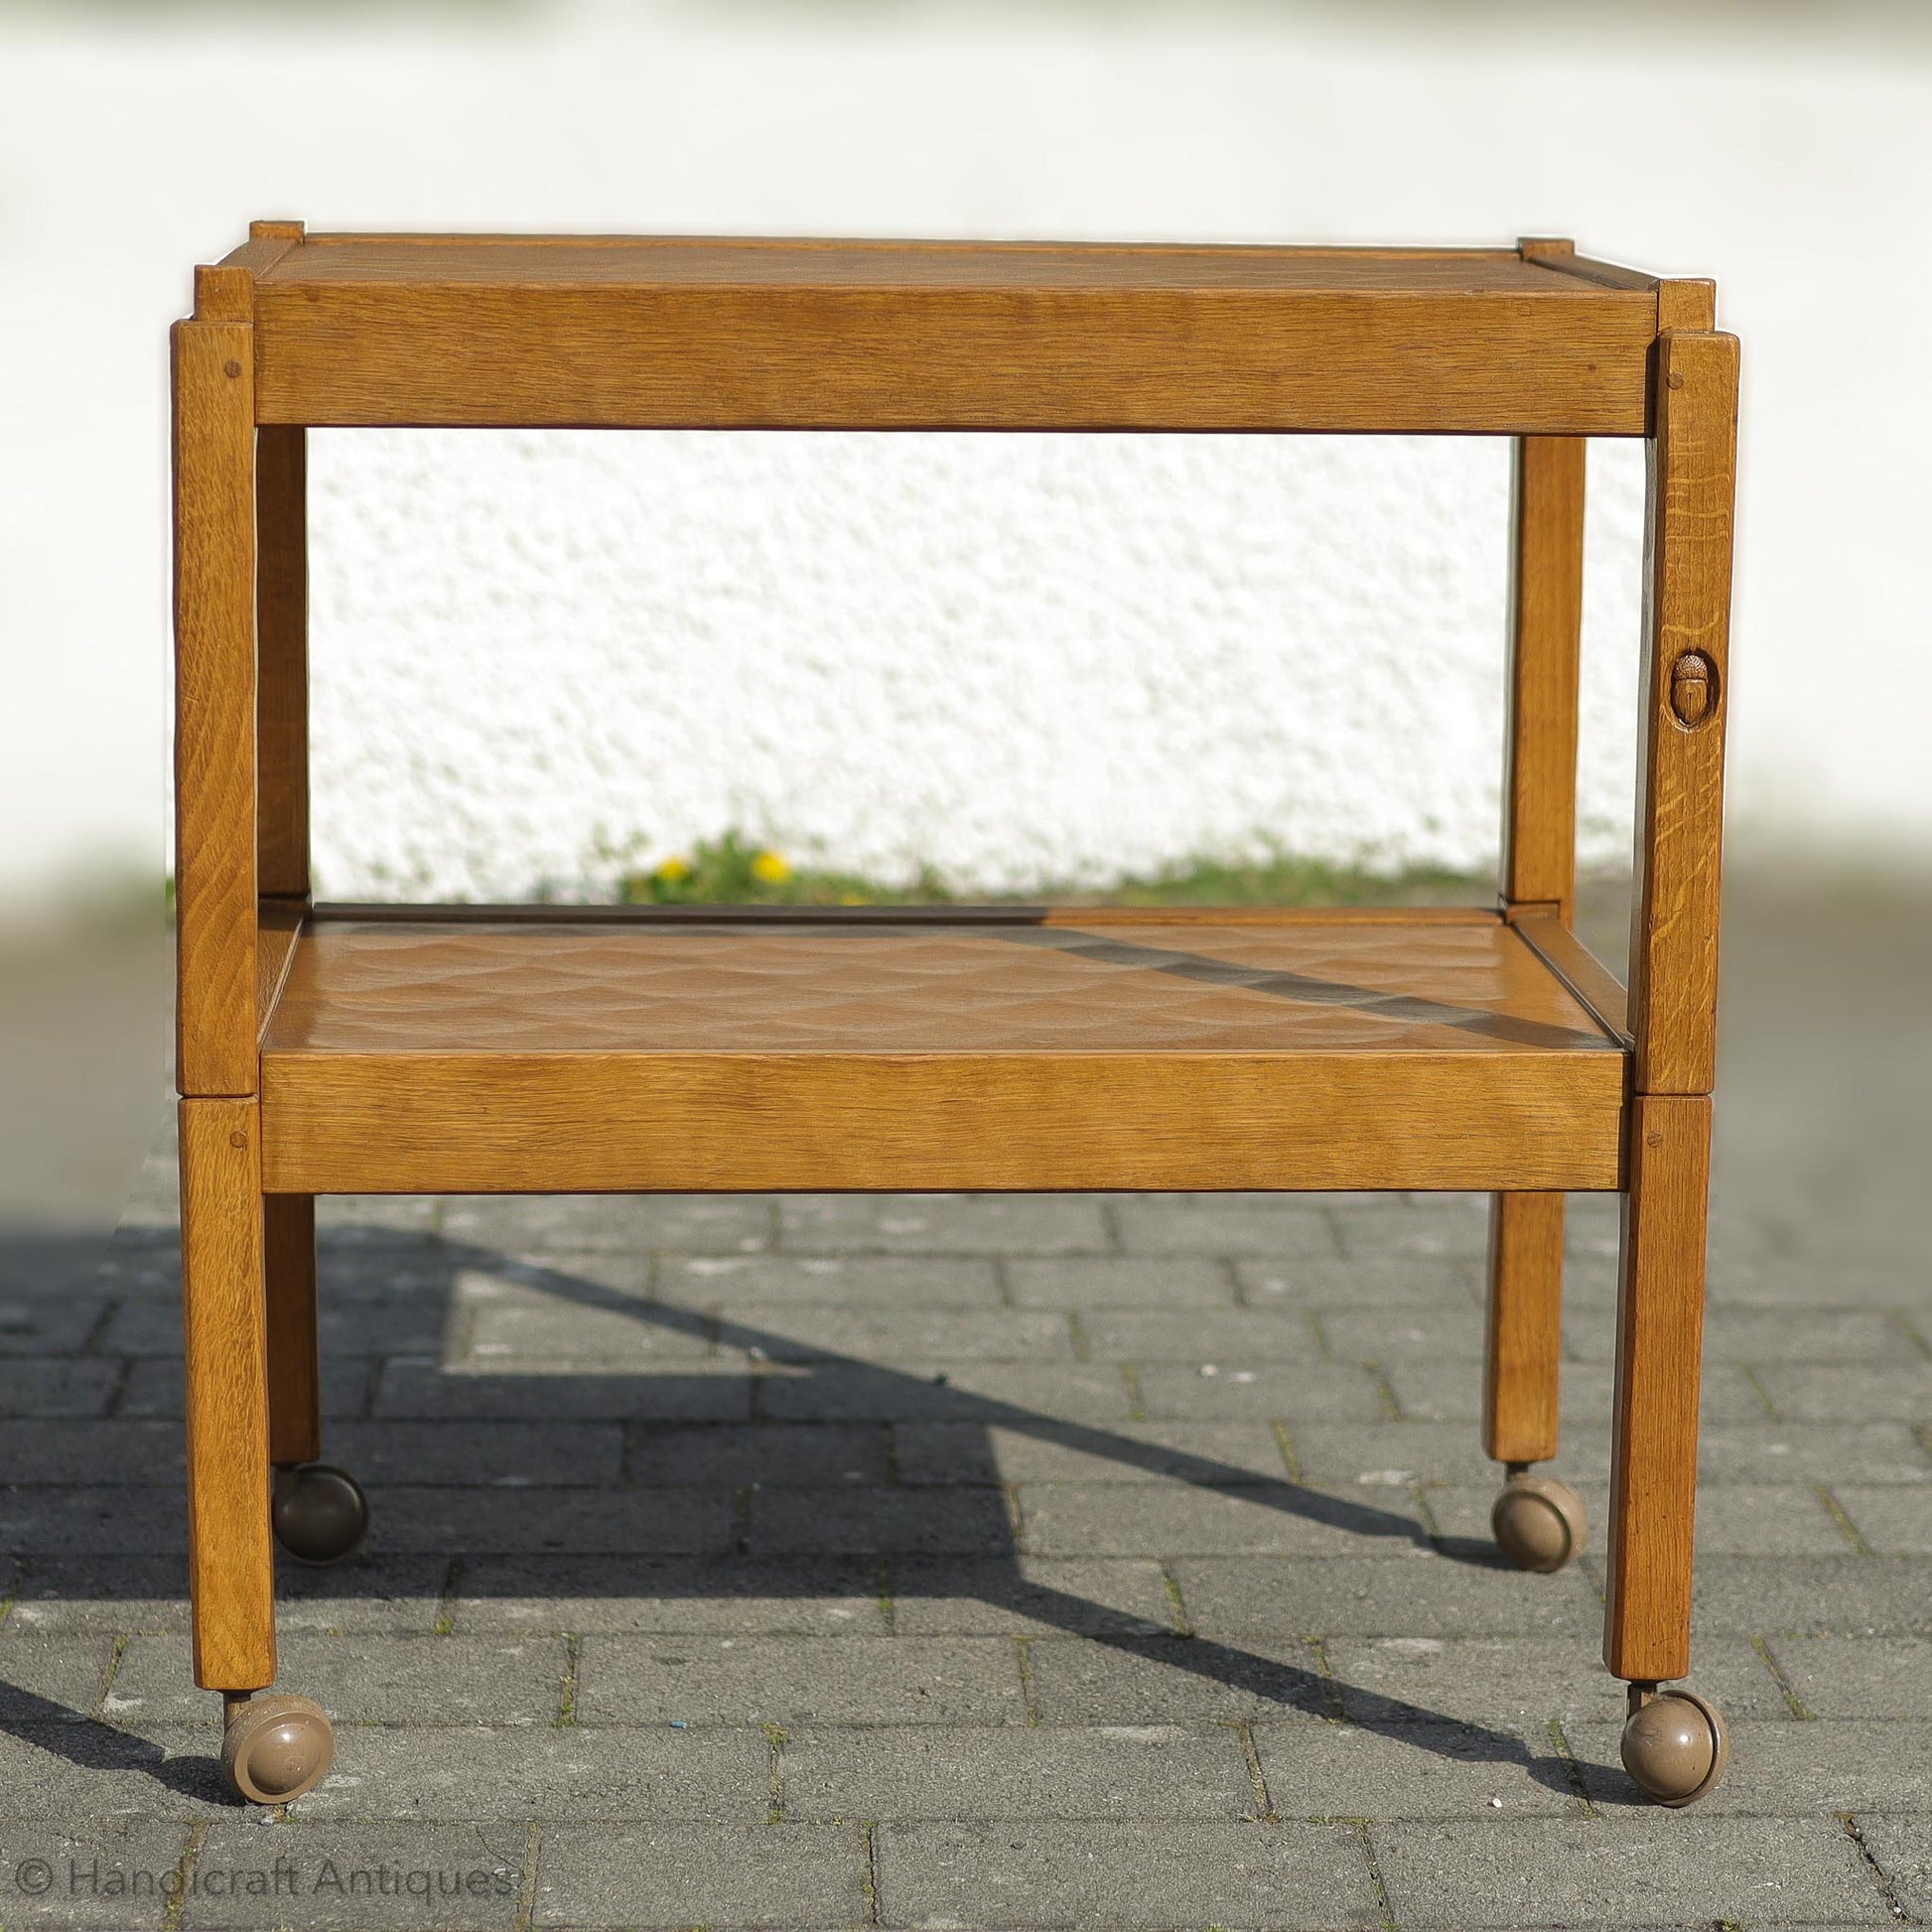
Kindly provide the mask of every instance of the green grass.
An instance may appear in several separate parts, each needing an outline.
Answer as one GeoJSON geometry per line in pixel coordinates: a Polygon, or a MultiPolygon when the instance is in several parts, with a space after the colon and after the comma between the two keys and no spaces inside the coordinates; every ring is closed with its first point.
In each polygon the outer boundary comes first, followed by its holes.
{"type": "MultiPolygon", "coordinates": [[[[1100,903],[1135,905],[1308,905],[1486,902],[1494,897],[1494,882],[1443,869],[1415,868],[1387,874],[1281,855],[1262,862],[1230,863],[1201,858],[1147,877],[1127,879],[1106,890],[1049,885],[1026,897],[1026,902],[1100,903]]],[[[956,893],[928,867],[908,886],[893,886],[856,874],[792,863],[778,851],[731,831],[651,870],[627,872],[619,883],[622,901],[640,904],[929,904],[1010,902],[1002,897],[956,893]]]]}

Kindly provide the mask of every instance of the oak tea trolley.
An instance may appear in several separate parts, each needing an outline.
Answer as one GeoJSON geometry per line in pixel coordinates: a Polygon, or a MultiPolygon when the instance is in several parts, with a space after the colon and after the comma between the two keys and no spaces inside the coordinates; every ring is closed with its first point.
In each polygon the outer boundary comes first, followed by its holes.
{"type": "Polygon", "coordinates": [[[195,1676],[225,1701],[224,1764],[243,1798],[273,1804],[313,1787],[333,1755],[330,1722],[307,1698],[277,1693],[272,1542],[315,1562],[352,1549],[367,1513],[353,1477],[320,1462],[313,1200],[328,1192],[988,1189],[1476,1189],[1493,1194],[1483,1440],[1506,1473],[1493,1524],[1502,1551],[1528,1569],[1559,1568],[1584,1535],[1575,1492],[1532,1471],[1556,1453],[1564,1192],[1617,1191],[1623,1208],[1604,1662],[1630,1689],[1623,1761],[1642,1788],[1672,1806],[1708,1792],[1725,1764],[1724,1725],[1687,1676],[1714,1026],[1738,343],[1715,329],[1715,288],[1593,263],[1553,239],[1498,251],[351,235],[261,221],[243,247],[197,273],[194,316],[174,329],[180,1133],[195,1676]],[[305,433],[310,426],[1440,433],[1513,438],[1513,555],[1501,902],[1468,910],[708,909],[336,907],[311,902],[308,849],[305,433]],[[1635,915],[1627,992],[1572,930],[1586,438],[1645,438],[1649,461],[1635,915]]]}

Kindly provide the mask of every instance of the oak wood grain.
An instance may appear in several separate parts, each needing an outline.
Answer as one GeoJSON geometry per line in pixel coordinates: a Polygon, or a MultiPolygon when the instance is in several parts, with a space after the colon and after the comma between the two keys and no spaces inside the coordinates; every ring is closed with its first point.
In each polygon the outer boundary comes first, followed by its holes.
{"type": "Polygon", "coordinates": [[[264,898],[259,903],[256,946],[258,1034],[265,1031],[270,1017],[279,1000],[295,954],[297,940],[307,914],[301,902],[264,898]]]}
{"type": "Polygon", "coordinates": [[[1162,1054],[1179,1052],[1566,1055],[1618,1060],[1614,1043],[1520,936],[1501,923],[1029,926],[820,921],[807,924],[580,924],[566,916],[539,922],[315,920],[305,928],[263,1040],[264,1055],[799,1053],[851,1058],[879,1054],[1162,1054]]]}
{"type": "Polygon", "coordinates": [[[321,1428],[315,1201],[312,1195],[270,1193],[262,1201],[265,1284],[267,1385],[270,1459],[275,1465],[311,1461],[321,1455],[321,1428]]]}
{"type": "Polygon", "coordinates": [[[1657,431],[1650,450],[1645,580],[1645,647],[1630,990],[1637,1092],[1707,1094],[1714,1083],[1725,737],[1726,715],[1738,365],[1738,341],[1729,335],[1667,335],[1658,345],[1657,431]],[[1679,721],[1672,707],[1675,667],[1687,652],[1701,653],[1708,671],[1706,711],[1694,728],[1679,721]]]}
{"type": "Polygon", "coordinates": [[[1482,1440],[1487,1455],[1502,1462],[1538,1462],[1556,1456],[1558,1444],[1565,1195],[1548,1192],[1497,1192],[1491,1202],[1482,1440]]]}
{"type": "Polygon", "coordinates": [[[275,1669],[260,1162],[259,1112],[254,1100],[203,1097],[179,1103],[191,1587],[196,1681],[207,1689],[253,1692],[272,1683],[275,1669]]]}
{"type": "Polygon", "coordinates": [[[255,486],[251,332],[243,325],[182,322],[174,329],[174,401],[178,1082],[184,1095],[243,1095],[256,1087],[256,815],[255,486]]]}
{"type": "Polygon", "coordinates": [[[268,1185],[291,1190],[420,1192],[1156,1189],[1616,1188],[1622,1179],[1617,1143],[1624,1100],[1613,1060],[1575,1069],[1532,1055],[1287,1056],[1221,1053],[1159,1056],[870,1055],[862,1061],[815,1055],[503,1055],[275,1056],[263,1062],[268,1185]]]}
{"type": "Polygon", "coordinates": [[[1711,1113],[1708,1096],[1639,1096],[1631,1102],[1629,1175],[1621,1250],[1604,1658],[1612,1674],[1630,1681],[1673,1681],[1688,1673],[1711,1113]]]}
{"type": "Polygon", "coordinates": [[[1513,446],[1509,656],[1506,692],[1503,869],[1503,897],[1507,902],[1550,901],[1568,919],[1574,905],[1576,782],[1578,748],[1587,443],[1581,438],[1518,438],[1513,446]]]}
{"type": "Polygon", "coordinates": [[[1625,1056],[1530,948],[1499,921],[1259,925],[650,924],[340,922],[324,918],[305,931],[262,1048],[268,1186],[286,1192],[621,1189],[1487,1186],[1602,1188],[1618,1184],[1625,1056]]]}
{"type": "Polygon", "coordinates": [[[431,903],[322,901],[313,908],[318,921],[403,924],[664,925],[828,926],[926,925],[1091,927],[1126,924],[1150,926],[1496,925],[1504,916],[1495,906],[1356,905],[1062,905],[1011,902],[914,904],[873,903],[857,905],[598,903],[575,905],[530,902],[436,904],[431,903]]]}
{"type": "Polygon", "coordinates": [[[1512,919],[1515,930],[1536,952],[1609,1035],[1627,1043],[1629,1039],[1628,995],[1622,982],[1580,940],[1572,928],[1552,914],[1533,914],[1512,919]]]}
{"type": "Polygon", "coordinates": [[[259,805],[257,843],[259,891],[264,894],[302,898],[309,893],[308,605],[306,432],[300,428],[270,427],[258,432],[256,462],[257,561],[255,583],[258,651],[257,754],[259,805]]]}
{"type": "Polygon", "coordinates": [[[1511,251],[1371,251],[1141,246],[309,236],[265,269],[253,289],[263,423],[682,427],[1293,430],[1637,435],[1647,428],[1647,353],[1655,333],[1655,295],[1549,273],[1511,251]]]}

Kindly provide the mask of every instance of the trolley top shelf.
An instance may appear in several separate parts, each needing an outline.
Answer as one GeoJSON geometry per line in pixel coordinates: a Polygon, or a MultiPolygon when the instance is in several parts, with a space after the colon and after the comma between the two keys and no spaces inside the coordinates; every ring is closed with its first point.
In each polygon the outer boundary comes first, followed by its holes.
{"type": "Polygon", "coordinates": [[[1564,242],[1525,242],[1519,250],[592,237],[306,234],[297,223],[263,222],[227,260],[197,275],[197,320],[252,325],[256,420],[265,424],[747,428],[1351,431],[1644,435],[1650,419],[1650,349],[1662,329],[1711,326],[1711,284],[1667,281],[1582,259],[1564,242]]]}

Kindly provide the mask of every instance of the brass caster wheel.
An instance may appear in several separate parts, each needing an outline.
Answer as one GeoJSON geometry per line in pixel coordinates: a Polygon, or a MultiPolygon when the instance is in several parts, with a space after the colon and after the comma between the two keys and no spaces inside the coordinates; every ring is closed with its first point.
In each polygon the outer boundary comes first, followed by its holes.
{"type": "Polygon", "coordinates": [[[1727,1730],[1716,1707],[1702,1697],[1684,1690],[1662,1691],[1635,1685],[1631,1686],[1631,1710],[1621,1737],[1621,1761],[1634,1782],[1657,1803],[1676,1809],[1702,1798],[1721,1781],[1728,1764],[1727,1730]]]}
{"type": "Polygon", "coordinates": [[[1583,1548],[1587,1530],[1582,1500],[1570,1485],[1552,1477],[1540,1477],[1513,1470],[1491,1509],[1492,1532],[1499,1549],[1517,1568],[1545,1574],[1561,1569],[1583,1548]]]}
{"type": "Polygon", "coordinates": [[[299,1696],[269,1694],[230,1701],[223,1741],[222,1766],[231,1788],[243,1799],[258,1806],[286,1803],[313,1789],[329,1770],[334,1750],[333,1726],[319,1705],[299,1696]]]}
{"type": "Polygon", "coordinates": [[[278,1467],[273,1483],[272,1524],[276,1539],[289,1555],[302,1563],[318,1566],[332,1564],[351,1554],[363,1541],[369,1512],[361,1487],[345,1471],[329,1464],[307,1463],[278,1467]]]}

